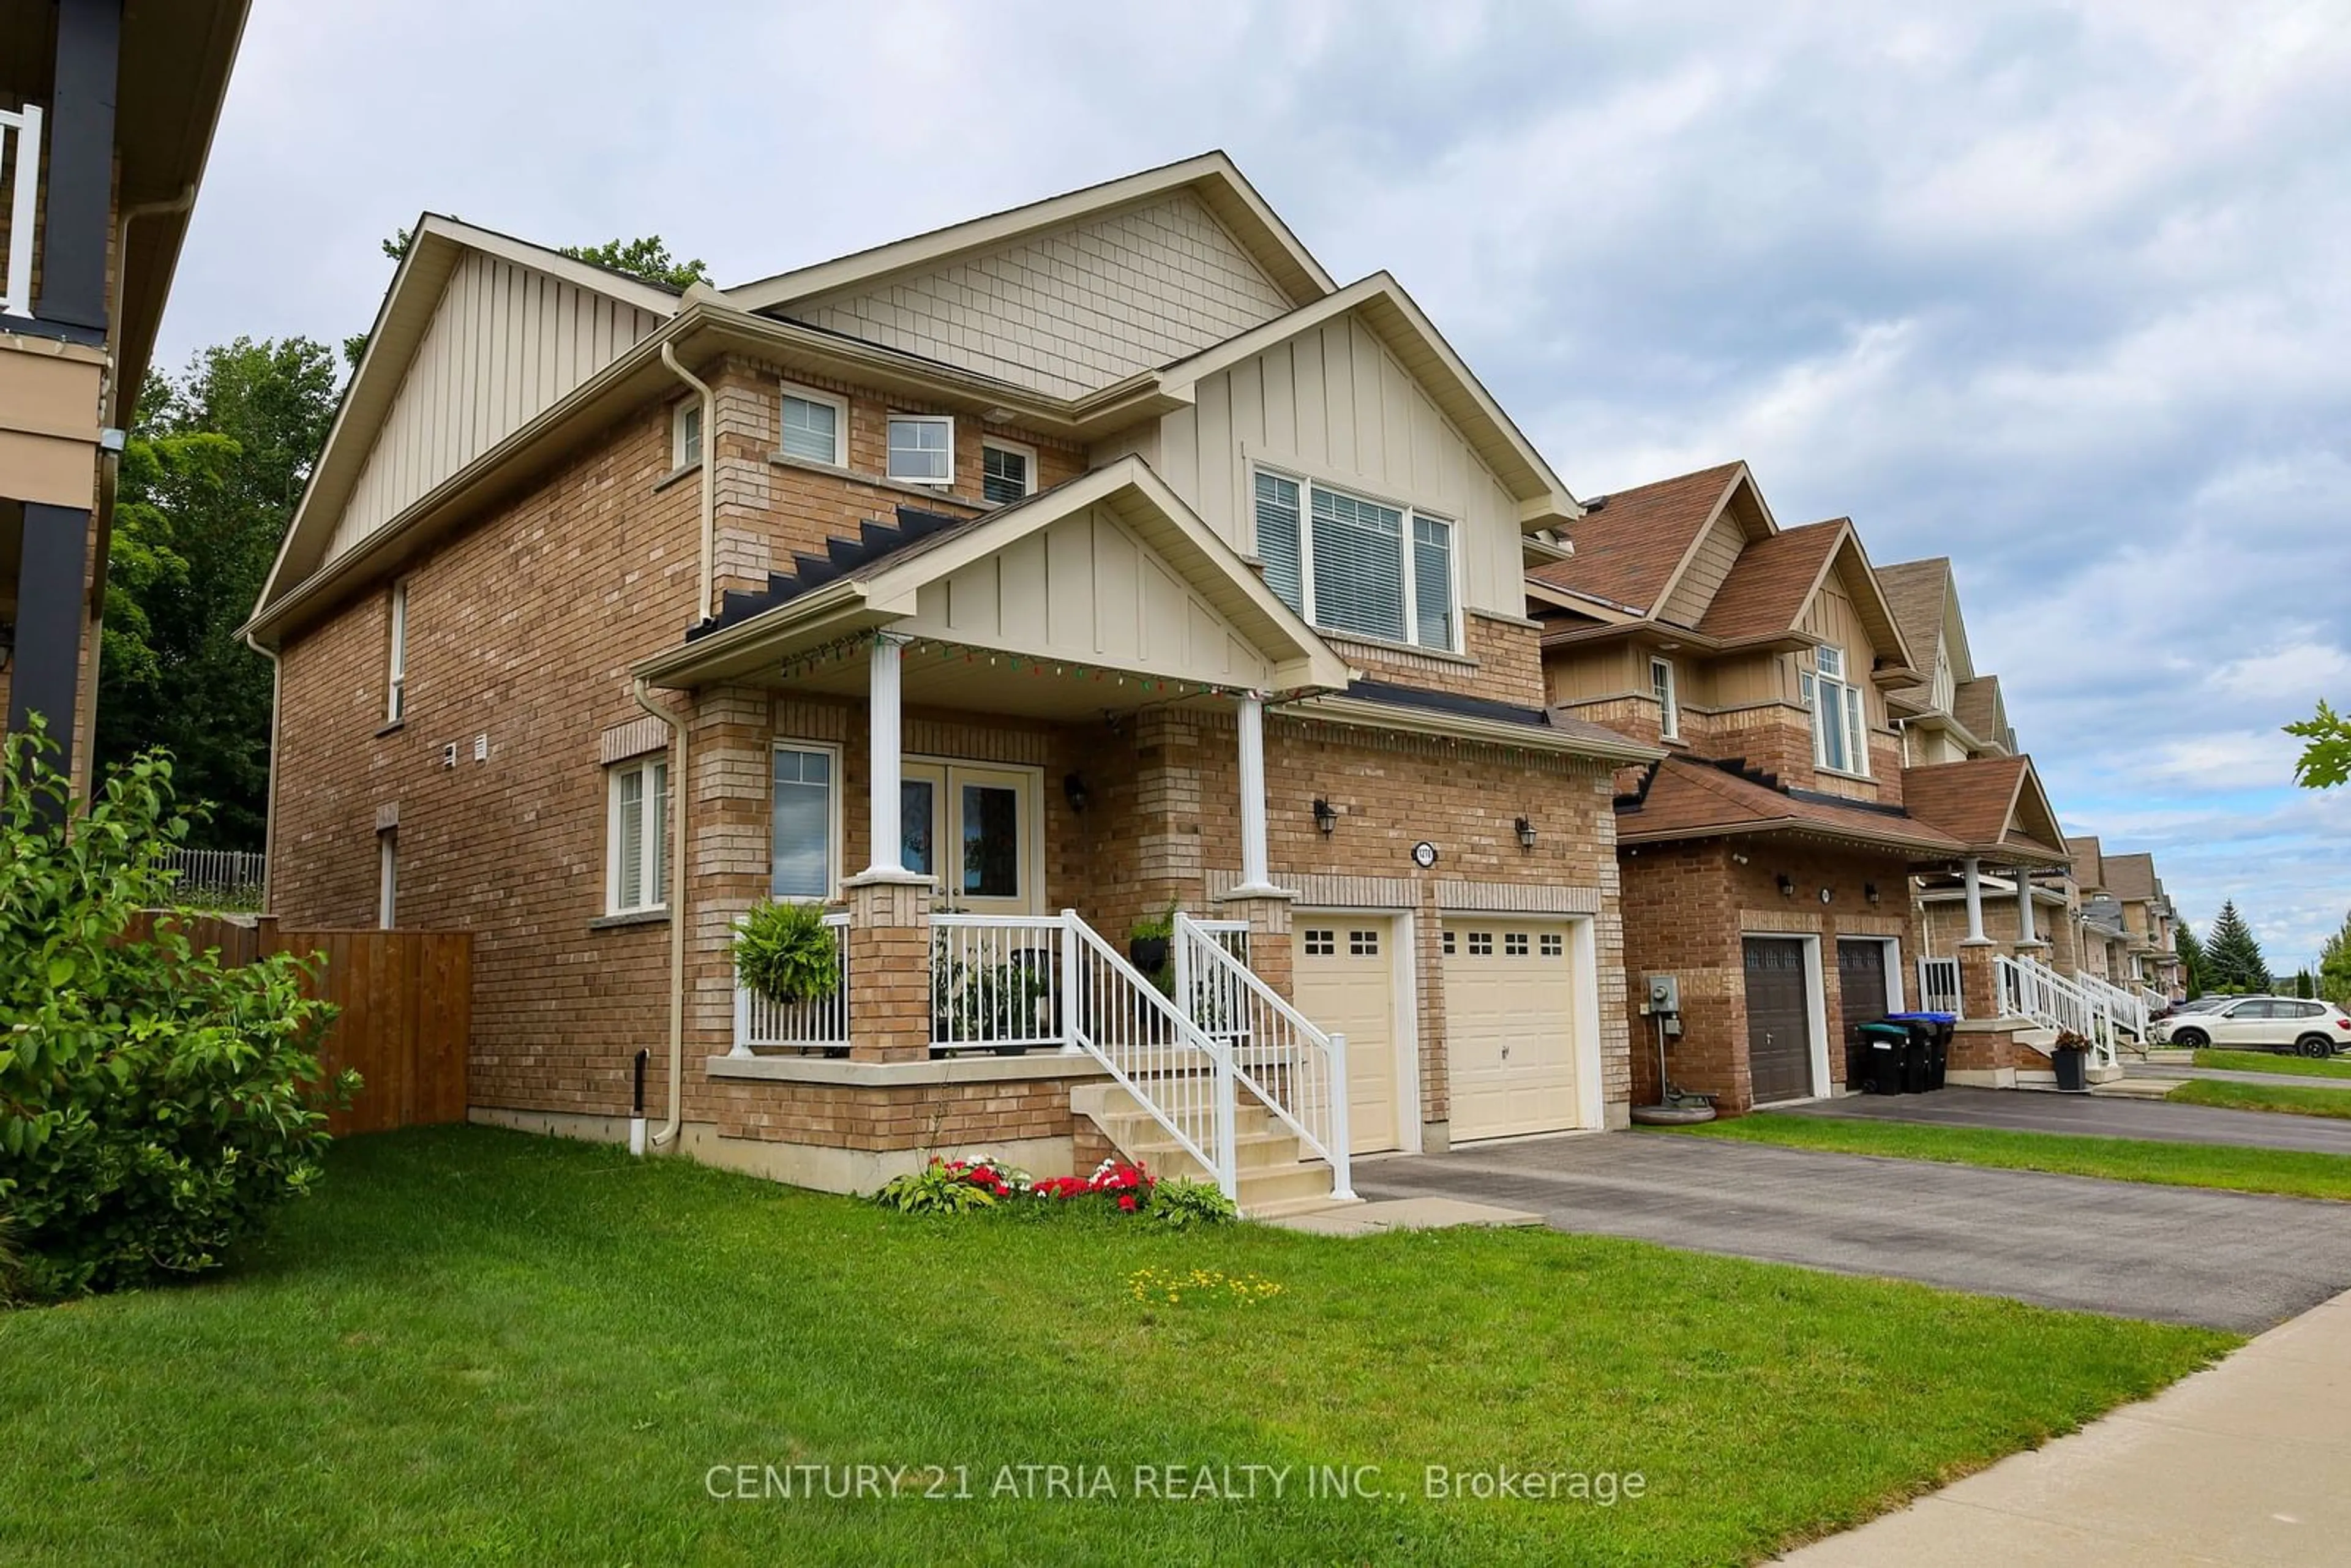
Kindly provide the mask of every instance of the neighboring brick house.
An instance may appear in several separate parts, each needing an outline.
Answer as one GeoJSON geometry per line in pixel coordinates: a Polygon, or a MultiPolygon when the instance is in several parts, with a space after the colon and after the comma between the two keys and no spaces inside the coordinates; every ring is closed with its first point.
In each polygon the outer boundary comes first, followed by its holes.
{"type": "Polygon", "coordinates": [[[22,732],[38,714],[78,795],[89,790],[117,458],[139,398],[246,14],[245,0],[180,0],[176,5],[124,6],[120,0],[52,0],[0,6],[0,716],[8,733],[22,732]]]}
{"type": "Polygon", "coordinates": [[[1847,1080],[1847,1048],[1856,1025],[1910,1001],[1919,931],[1908,889],[1912,873],[1973,867],[1980,857],[2061,862],[2055,822],[2032,815],[2030,833],[1982,803],[2039,805],[2028,765],[1993,758],[1906,768],[1894,694],[1916,688],[1922,676],[1851,523],[1844,518],[1782,530],[1744,464],[1729,464],[1593,500],[1570,530],[1573,554],[1530,569],[1530,602],[1542,621],[1546,681],[1555,711],[1660,745],[1665,759],[1620,772],[1617,830],[1624,888],[1628,1009],[1637,1094],[1655,1097],[1657,1031],[1667,1031],[1666,1070],[1678,1088],[1711,1094],[1725,1110],[1830,1093],[1847,1080]],[[1648,1009],[1648,977],[1675,980],[1681,1011],[1669,1020],[1648,1009]]]}
{"type": "Polygon", "coordinates": [[[1220,1147],[1313,1133],[1360,1153],[1625,1122],[1630,1095],[1612,779],[1657,748],[1546,711],[1538,626],[1524,614],[1524,555],[1579,517],[1579,504],[1391,277],[1337,287],[1219,153],[737,287],[674,293],[439,216],[418,225],[251,628],[279,661],[270,903],[286,921],[463,927],[475,934],[472,1102],[476,1119],[600,1138],[625,1134],[636,1055],[653,1053],[652,1112],[696,1155],[830,1188],[868,1187],[937,1149],[990,1146],[1041,1170],[1067,1169],[1111,1142],[1201,1139],[1216,1040],[1266,1093],[1220,1147]],[[780,1009],[737,991],[728,952],[735,922],[767,897],[822,903],[840,932],[849,982],[836,999],[780,1009]],[[1134,922],[1173,907],[1222,926],[1182,936],[1174,1003],[1154,999],[1115,957],[1134,922]],[[1245,946],[1255,979],[1232,980],[1201,945],[1245,946]],[[1115,1064],[1143,1105],[1104,1095],[1115,1064]]]}
{"type": "Polygon", "coordinates": [[[2126,938],[2125,955],[2137,981],[2174,999],[2185,998],[2188,979],[2177,954],[2178,916],[2156,869],[2151,853],[2103,855],[2106,889],[2119,908],[2126,938]]]}

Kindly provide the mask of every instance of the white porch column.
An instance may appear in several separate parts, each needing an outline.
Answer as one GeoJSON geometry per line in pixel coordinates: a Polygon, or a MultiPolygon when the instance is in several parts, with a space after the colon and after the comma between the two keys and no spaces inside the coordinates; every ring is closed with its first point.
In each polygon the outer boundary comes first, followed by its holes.
{"type": "Polygon", "coordinates": [[[914,881],[902,864],[901,796],[902,761],[901,643],[884,635],[874,642],[870,653],[869,742],[871,862],[857,881],[914,881]]]}
{"type": "Polygon", "coordinates": [[[2039,945],[2032,898],[2033,887],[2030,867],[2018,867],[2015,873],[2018,883],[2020,947],[2039,945]]]}
{"type": "Polygon", "coordinates": [[[1963,862],[1965,896],[1968,928],[1967,943],[1982,944],[1986,942],[1983,929],[1980,861],[1971,855],[1963,862]]]}
{"type": "Polygon", "coordinates": [[[1240,697],[1238,713],[1241,839],[1241,883],[1232,891],[1238,897],[1273,891],[1270,879],[1267,818],[1268,805],[1264,757],[1263,698],[1251,692],[1240,697]]]}

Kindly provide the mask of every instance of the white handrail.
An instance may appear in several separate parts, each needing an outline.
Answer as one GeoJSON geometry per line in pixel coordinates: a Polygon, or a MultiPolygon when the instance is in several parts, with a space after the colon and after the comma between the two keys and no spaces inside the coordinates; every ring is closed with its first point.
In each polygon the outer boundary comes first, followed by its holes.
{"type": "Polygon", "coordinates": [[[1062,1048],[1066,980],[1061,921],[1055,917],[936,914],[932,918],[932,1045],[935,1050],[1017,1052],[1038,1047],[1062,1048]]]}
{"type": "Polygon", "coordinates": [[[8,173],[12,197],[8,243],[4,267],[0,267],[0,313],[28,317],[32,314],[33,253],[38,196],[42,110],[29,104],[16,111],[0,110],[0,173],[8,173]]]}
{"type": "Polygon", "coordinates": [[[1921,956],[1917,963],[1921,1010],[1949,1012],[1964,1019],[1960,966],[1957,959],[1921,956]]]}
{"type": "Polygon", "coordinates": [[[2113,1020],[2117,1027],[2127,1030],[2143,1045],[2148,1031],[2147,1008],[2143,998],[2132,991],[2116,986],[2102,977],[2085,971],[2077,971],[2074,978],[2075,984],[2086,993],[2105,1002],[2113,1020]]]}
{"type": "Polygon", "coordinates": [[[2113,1015],[2105,1002],[2073,984],[2053,969],[2031,957],[1995,956],[1995,973],[2002,1014],[2028,1018],[2043,1027],[2078,1036],[2086,1041],[2099,1066],[2115,1066],[2117,1057],[2113,1015]]]}
{"type": "Polygon", "coordinates": [[[1177,998],[1195,1024],[1227,1045],[1233,1058],[1236,1079],[1332,1166],[1334,1197],[1343,1202],[1352,1197],[1347,1066],[1344,1034],[1326,1034],[1232,953],[1219,938],[1223,929],[1195,921],[1179,911],[1175,917],[1177,998]]]}
{"type": "Polygon", "coordinates": [[[1118,1084],[1215,1177],[1226,1197],[1238,1200],[1238,1179],[1235,1132],[1235,1085],[1232,1051],[1199,1028],[1071,909],[1060,916],[1064,935],[1065,1027],[1071,1040],[1099,1061],[1118,1084]]]}

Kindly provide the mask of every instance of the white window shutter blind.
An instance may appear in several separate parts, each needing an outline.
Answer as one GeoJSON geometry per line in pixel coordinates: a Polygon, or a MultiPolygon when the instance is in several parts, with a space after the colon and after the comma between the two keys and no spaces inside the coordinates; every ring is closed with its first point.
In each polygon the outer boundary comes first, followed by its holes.
{"type": "Polygon", "coordinates": [[[1320,624],[1396,642],[1405,638],[1402,514],[1395,509],[1316,487],[1311,494],[1311,540],[1315,569],[1315,617],[1320,624]]]}
{"type": "Polygon", "coordinates": [[[1265,582],[1286,605],[1303,615],[1304,606],[1298,484],[1278,476],[1260,472],[1255,476],[1257,553],[1265,565],[1265,582]]]}

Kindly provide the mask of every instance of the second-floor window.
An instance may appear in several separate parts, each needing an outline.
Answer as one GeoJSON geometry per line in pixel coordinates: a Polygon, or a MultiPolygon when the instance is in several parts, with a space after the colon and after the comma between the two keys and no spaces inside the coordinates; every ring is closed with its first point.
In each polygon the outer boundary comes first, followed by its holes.
{"type": "Polygon", "coordinates": [[[1866,723],[1862,691],[1849,680],[1843,651],[1823,646],[1814,652],[1814,671],[1802,676],[1806,706],[1812,709],[1816,764],[1832,770],[1866,776],[1869,772],[1866,723]]]}
{"type": "Polygon", "coordinates": [[[1653,692],[1660,709],[1661,738],[1678,739],[1678,715],[1675,667],[1670,660],[1654,656],[1649,662],[1650,679],[1653,692]]]}
{"type": "Polygon", "coordinates": [[[893,480],[931,486],[950,486],[954,478],[954,421],[948,416],[893,414],[888,420],[887,476],[893,480]]]}
{"type": "Polygon", "coordinates": [[[848,419],[846,401],[835,395],[787,385],[781,394],[779,448],[786,455],[838,466],[848,465],[848,419]]]}
{"type": "Polygon", "coordinates": [[[983,444],[982,497],[991,504],[1003,505],[1020,500],[1034,492],[1036,480],[1036,457],[1032,450],[1014,444],[991,440],[983,444]]]}
{"type": "Polygon", "coordinates": [[[392,585],[389,600],[389,622],[386,718],[388,725],[403,722],[405,711],[404,689],[407,646],[407,618],[409,585],[405,580],[392,585]]]}
{"type": "Polygon", "coordinates": [[[1265,581],[1283,601],[1318,626],[1343,632],[1453,652],[1458,644],[1452,521],[1270,471],[1259,471],[1254,481],[1257,552],[1265,564],[1265,581]]]}
{"type": "Polygon", "coordinates": [[[673,469],[684,469],[701,463],[704,439],[701,402],[697,399],[690,398],[675,405],[673,415],[673,469]]]}

